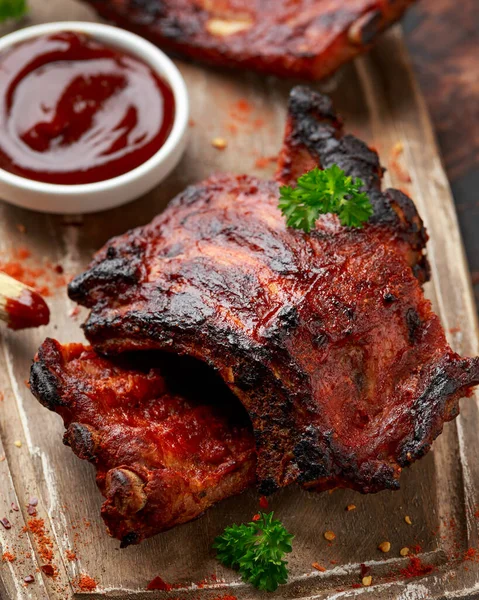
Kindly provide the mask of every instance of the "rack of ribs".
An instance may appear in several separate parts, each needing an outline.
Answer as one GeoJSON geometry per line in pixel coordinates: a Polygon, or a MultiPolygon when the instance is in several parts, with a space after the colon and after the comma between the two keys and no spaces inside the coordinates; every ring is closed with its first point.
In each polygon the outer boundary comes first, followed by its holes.
{"type": "Polygon", "coordinates": [[[162,48],[213,65],[244,68],[274,75],[318,80],[328,76],[344,63],[370,48],[378,35],[399,19],[414,0],[247,0],[240,2],[233,0],[85,0],[103,17],[150,40],[162,48]]]}
{"type": "Polygon", "coordinates": [[[82,344],[62,345],[49,338],[41,346],[32,369],[31,380],[32,389],[43,404],[63,418],[66,429],[64,441],[79,458],[92,462],[96,466],[98,487],[106,499],[100,511],[111,535],[121,540],[122,547],[138,543],[145,538],[198,517],[209,507],[220,500],[240,493],[255,482],[256,455],[253,435],[247,415],[239,403],[228,401],[231,391],[199,362],[156,354],[147,357],[130,355],[109,361],[82,344]]]}
{"type": "MultiPolygon", "coordinates": [[[[257,454],[256,476],[260,491],[267,494],[294,482],[315,491],[344,486],[365,493],[398,488],[401,470],[426,453],[446,422],[458,414],[460,397],[467,396],[479,381],[479,358],[462,358],[449,348],[443,329],[421,287],[430,275],[424,248],[428,237],[413,203],[402,191],[381,188],[383,170],[375,152],[354,136],[346,135],[329,99],[304,87],[297,87],[291,92],[284,144],[279,159],[277,181],[265,181],[250,176],[216,175],[183,191],[149,224],[112,239],[96,254],[88,270],[69,284],[69,297],[92,310],[83,328],[95,351],[116,361],[125,353],[141,351],[145,357],[158,351],[199,360],[220,376],[236,397],[224,396],[227,403],[241,402],[251,419],[257,454]],[[323,169],[335,163],[349,175],[362,178],[375,212],[363,229],[342,227],[334,214],[321,216],[311,234],[288,228],[278,208],[279,184],[294,183],[298,175],[316,165],[323,169]]],[[[32,379],[32,391],[45,402],[45,392],[32,379]]]]}

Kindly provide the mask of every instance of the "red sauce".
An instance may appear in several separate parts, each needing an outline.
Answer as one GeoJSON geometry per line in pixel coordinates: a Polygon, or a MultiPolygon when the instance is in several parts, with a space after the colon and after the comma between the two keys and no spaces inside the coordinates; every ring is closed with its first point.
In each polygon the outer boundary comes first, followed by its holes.
{"type": "Polygon", "coordinates": [[[167,84],[146,64],[118,49],[104,45],[83,34],[71,32],[62,32],[36,38],[17,45],[0,55],[0,167],[12,173],[34,180],[58,184],[84,184],[110,179],[136,168],[154,155],[165,142],[171,130],[175,110],[173,93],[167,84]]]}
{"type": "Polygon", "coordinates": [[[48,324],[49,322],[50,313],[47,305],[41,296],[36,292],[25,288],[16,299],[8,298],[5,305],[5,310],[8,315],[8,326],[10,329],[17,330],[32,327],[36,327],[48,324]]]}

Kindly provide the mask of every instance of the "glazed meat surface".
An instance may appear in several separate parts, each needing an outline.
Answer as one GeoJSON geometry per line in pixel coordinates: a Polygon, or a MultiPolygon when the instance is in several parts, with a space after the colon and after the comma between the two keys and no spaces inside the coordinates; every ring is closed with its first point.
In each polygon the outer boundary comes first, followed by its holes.
{"type": "Polygon", "coordinates": [[[344,63],[370,47],[377,35],[397,20],[414,0],[86,0],[102,16],[149,39],[161,47],[207,63],[229,67],[239,67],[282,76],[292,76],[310,79],[320,79],[329,75],[344,63]]]}
{"type": "Polygon", "coordinates": [[[32,368],[31,389],[40,402],[63,418],[66,429],[64,441],[77,456],[93,463],[97,471],[97,483],[105,499],[101,512],[110,534],[122,541],[122,546],[138,543],[145,538],[197,517],[206,509],[220,500],[239,493],[254,484],[256,456],[251,425],[244,410],[236,400],[227,402],[232,392],[205,367],[187,359],[182,360],[157,354],[138,357],[123,357],[115,361],[109,361],[97,355],[91,348],[78,344],[62,345],[48,338],[41,347],[32,368]]]}
{"type": "Polygon", "coordinates": [[[325,167],[335,163],[351,175],[363,178],[375,212],[363,229],[342,228],[334,215],[321,216],[311,234],[287,228],[278,208],[278,183],[245,176],[219,175],[184,190],[153,222],[111,240],[95,257],[89,269],[70,284],[69,297],[92,309],[83,329],[96,350],[112,355],[127,351],[159,349],[200,359],[218,372],[247,409],[253,424],[258,454],[257,474],[263,494],[295,482],[315,491],[343,485],[364,492],[398,488],[401,469],[426,453],[445,422],[458,414],[458,400],[479,382],[479,359],[462,359],[450,349],[439,321],[420,287],[429,275],[424,250],[427,236],[412,201],[398,190],[381,191],[382,171],[376,153],[355,137],[345,134],[328,98],[300,86],[292,91],[284,147],[279,161],[279,182],[288,182],[314,164],[325,167]]]}

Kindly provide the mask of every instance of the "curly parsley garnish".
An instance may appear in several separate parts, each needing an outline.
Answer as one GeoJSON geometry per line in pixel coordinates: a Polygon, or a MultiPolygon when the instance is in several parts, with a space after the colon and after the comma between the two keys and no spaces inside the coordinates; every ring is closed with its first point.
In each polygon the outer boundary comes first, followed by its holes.
{"type": "Polygon", "coordinates": [[[275,591],[279,584],[286,583],[288,577],[287,566],[287,561],[283,560],[284,554],[292,551],[291,543],[294,535],[289,534],[280,521],[273,519],[273,512],[269,513],[259,513],[258,519],[247,524],[235,525],[226,528],[223,534],[216,538],[213,546],[217,551],[217,559],[226,566],[237,569],[245,582],[249,582],[258,589],[271,592],[275,591]]]}
{"type": "Polygon", "coordinates": [[[285,217],[289,227],[303,230],[308,233],[314,226],[320,214],[333,213],[338,216],[342,225],[350,227],[362,227],[363,223],[373,214],[373,209],[367,194],[360,190],[364,184],[361,179],[348,176],[337,165],[333,165],[327,169],[321,170],[317,167],[299,177],[296,187],[284,186],[280,188],[279,208],[285,217]]]}
{"type": "Polygon", "coordinates": [[[14,19],[18,19],[23,16],[26,12],[27,8],[27,4],[26,0],[0,0],[0,23],[10,18],[14,19]]]}

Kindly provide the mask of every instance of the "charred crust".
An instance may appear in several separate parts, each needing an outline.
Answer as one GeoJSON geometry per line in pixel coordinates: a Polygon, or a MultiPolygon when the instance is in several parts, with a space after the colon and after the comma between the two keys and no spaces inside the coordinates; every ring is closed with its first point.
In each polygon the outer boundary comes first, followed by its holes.
{"type": "Polygon", "coordinates": [[[458,399],[470,386],[479,384],[479,358],[473,359],[453,360],[437,367],[428,379],[428,384],[422,393],[415,401],[410,411],[413,424],[413,433],[402,445],[398,455],[398,465],[407,466],[428,452],[433,441],[442,430],[443,422],[451,419],[459,413],[458,399]]]}
{"type": "Polygon", "coordinates": [[[108,248],[106,255],[106,259],[91,268],[74,279],[68,286],[68,294],[71,299],[79,303],[87,306],[91,305],[91,293],[95,288],[99,288],[102,295],[110,291],[116,294],[120,292],[122,287],[132,286],[138,283],[140,274],[137,261],[131,258],[114,258],[115,248],[108,248]]]}
{"type": "Polygon", "coordinates": [[[300,440],[294,448],[294,459],[300,473],[297,480],[301,484],[325,478],[331,475],[331,458],[329,450],[321,439],[316,429],[312,426],[308,426],[302,435],[300,440]]]}
{"type": "Polygon", "coordinates": [[[259,486],[259,493],[263,495],[270,495],[277,491],[279,488],[279,486],[275,480],[271,478],[267,478],[260,481],[259,486]]]}
{"type": "Polygon", "coordinates": [[[422,332],[423,327],[421,326],[423,325],[418,313],[414,308],[409,308],[406,313],[406,323],[408,332],[408,336],[410,344],[416,344],[420,340],[422,332]]]}
{"type": "Polygon", "coordinates": [[[58,386],[58,381],[54,374],[49,369],[42,357],[42,351],[40,351],[38,358],[31,366],[29,383],[31,391],[41,404],[50,410],[55,411],[57,407],[67,405],[62,399],[58,386]]]}
{"type": "Polygon", "coordinates": [[[379,188],[383,170],[380,165],[377,153],[372,150],[362,141],[351,135],[343,135],[342,128],[342,121],[334,111],[331,99],[306,87],[298,86],[293,89],[290,95],[289,106],[289,115],[292,125],[291,132],[287,142],[294,148],[305,147],[317,163],[324,169],[336,164],[350,176],[359,177],[364,181],[366,189],[379,188]]]}
{"type": "Polygon", "coordinates": [[[63,437],[63,443],[71,448],[74,453],[81,459],[92,461],[96,458],[97,442],[97,433],[89,426],[83,423],[71,422],[63,437]]]}
{"type": "Polygon", "coordinates": [[[122,537],[120,544],[120,548],[125,548],[131,545],[136,545],[140,543],[142,538],[140,534],[134,531],[131,531],[122,537]]]}

